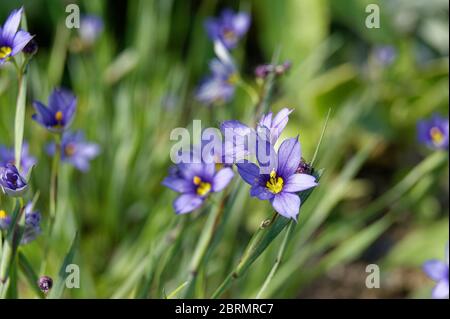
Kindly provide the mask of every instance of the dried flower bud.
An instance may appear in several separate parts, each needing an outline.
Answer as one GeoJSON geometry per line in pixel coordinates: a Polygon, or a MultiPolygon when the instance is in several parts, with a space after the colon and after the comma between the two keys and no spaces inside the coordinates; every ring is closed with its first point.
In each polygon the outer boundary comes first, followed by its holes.
{"type": "Polygon", "coordinates": [[[39,278],[38,285],[41,291],[46,294],[50,291],[53,285],[53,279],[47,276],[43,276],[39,278]]]}
{"type": "Polygon", "coordinates": [[[312,170],[312,167],[302,158],[298,167],[296,171],[296,173],[303,174],[311,174],[312,170]]]}
{"type": "Polygon", "coordinates": [[[32,55],[31,56],[36,54],[38,50],[38,46],[37,42],[33,39],[22,49],[22,52],[28,55],[32,55]]]}

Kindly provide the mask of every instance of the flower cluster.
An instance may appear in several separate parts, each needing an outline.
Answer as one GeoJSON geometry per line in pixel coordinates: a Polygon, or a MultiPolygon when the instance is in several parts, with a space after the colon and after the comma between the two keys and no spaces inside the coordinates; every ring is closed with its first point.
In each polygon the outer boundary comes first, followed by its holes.
{"type": "Polygon", "coordinates": [[[235,93],[235,87],[239,80],[239,75],[235,64],[229,52],[236,47],[239,41],[248,31],[250,24],[250,16],[244,12],[236,13],[231,10],[225,9],[219,18],[209,18],[205,23],[205,28],[209,36],[214,43],[216,57],[209,64],[211,75],[205,78],[200,84],[197,90],[196,97],[199,102],[208,105],[228,102],[232,99],[235,93]]]}
{"type": "Polygon", "coordinates": [[[48,154],[53,155],[60,151],[62,161],[69,163],[82,172],[86,172],[90,168],[89,161],[96,157],[100,153],[100,149],[97,144],[85,142],[83,132],[70,132],[68,129],[73,121],[76,109],[77,100],[73,93],[65,89],[55,89],[50,95],[47,106],[37,100],[33,104],[37,113],[32,116],[34,120],[49,131],[55,133],[63,135],[59,143],[50,143],[47,147],[48,154]]]}
{"type": "MultiPolygon", "coordinates": [[[[283,130],[286,126],[292,110],[284,108],[274,117],[272,113],[264,114],[261,118],[255,130],[236,120],[222,122],[221,131],[232,130],[231,141],[225,140],[222,146],[223,154],[202,152],[201,163],[189,163],[183,162],[172,169],[168,177],[163,181],[164,185],[181,194],[174,202],[175,211],[179,214],[190,212],[200,207],[208,195],[212,192],[219,192],[227,186],[233,177],[232,167],[227,167],[217,170],[217,163],[229,163],[228,159],[232,158],[242,179],[251,186],[250,195],[261,200],[269,200],[276,212],[285,217],[297,220],[301,203],[299,193],[310,188],[317,186],[316,178],[303,170],[300,144],[297,138],[292,138],[282,141],[277,153],[274,148],[283,130]],[[243,137],[252,135],[256,136],[256,149],[252,149],[247,145],[236,145],[236,135],[243,137]],[[255,155],[258,165],[247,160],[251,155],[255,155]],[[262,153],[268,155],[269,160],[263,159],[262,153]]],[[[226,137],[231,135],[224,133],[226,137]]]]}

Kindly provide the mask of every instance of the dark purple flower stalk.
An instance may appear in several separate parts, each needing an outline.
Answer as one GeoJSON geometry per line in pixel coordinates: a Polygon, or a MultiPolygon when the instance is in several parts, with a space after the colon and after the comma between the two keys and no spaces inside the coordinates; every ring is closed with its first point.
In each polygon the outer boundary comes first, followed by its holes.
{"type": "Polygon", "coordinates": [[[317,186],[315,177],[307,174],[301,174],[296,172],[301,162],[301,155],[300,144],[297,138],[292,138],[284,141],[279,148],[277,161],[271,161],[268,167],[261,159],[260,152],[257,152],[257,159],[260,165],[259,168],[256,164],[250,163],[237,163],[239,175],[251,186],[250,195],[261,200],[269,200],[277,213],[287,218],[291,218],[297,221],[300,207],[300,199],[297,193],[316,186],[317,186]]]}
{"type": "Polygon", "coordinates": [[[239,13],[235,13],[231,10],[227,9],[221,12],[220,18],[208,18],[205,23],[205,28],[209,36],[213,41],[220,40],[224,44],[227,49],[231,49],[235,48],[240,39],[246,34],[249,28],[251,20],[249,14],[241,12],[239,13]]]}
{"type": "MultiPolygon", "coordinates": [[[[25,142],[23,145],[22,150],[20,170],[23,175],[28,175],[29,169],[37,163],[37,159],[29,154],[29,148],[28,143],[25,142]]],[[[15,155],[14,148],[8,148],[0,144],[0,166],[4,166],[8,163],[15,165],[15,155]]]]}
{"type": "MultiPolygon", "coordinates": [[[[79,131],[77,132],[65,132],[62,137],[61,142],[61,160],[68,163],[72,164],[74,167],[83,172],[87,172],[90,167],[90,161],[96,157],[100,154],[100,148],[97,144],[88,142],[85,141],[84,134],[79,131]]],[[[56,150],[56,143],[50,143],[47,148],[49,155],[54,155],[56,150]]]]}
{"type": "Polygon", "coordinates": [[[0,166],[0,187],[4,193],[10,196],[17,197],[22,195],[27,189],[28,185],[26,181],[20,174],[15,166],[9,163],[4,166],[0,166]]]}
{"type": "Polygon", "coordinates": [[[162,184],[167,187],[181,194],[173,203],[176,214],[183,214],[191,212],[199,208],[210,194],[222,191],[230,182],[234,175],[233,170],[228,167],[216,170],[216,164],[213,160],[209,163],[203,161],[199,163],[182,163],[172,168],[169,172],[169,176],[165,178],[162,184]]]}
{"type": "Polygon", "coordinates": [[[434,115],[431,119],[419,121],[417,125],[417,130],[418,138],[419,142],[424,144],[432,149],[447,149],[449,144],[449,122],[448,118],[444,118],[438,115],[434,115]]]}
{"type": "Polygon", "coordinates": [[[69,127],[73,119],[76,108],[77,101],[75,96],[70,91],[63,89],[54,89],[50,96],[48,103],[48,107],[38,101],[34,101],[33,105],[37,113],[32,116],[33,120],[34,120],[47,129],[52,132],[62,132],[69,127]]]}
{"type": "Polygon", "coordinates": [[[21,18],[23,12],[23,8],[19,8],[21,9],[15,10],[11,13],[2,27],[0,27],[0,65],[6,62],[9,58],[13,57],[22,51],[22,50],[30,41],[33,37],[27,32],[22,30],[18,30],[20,24],[21,18]]]}
{"type": "Polygon", "coordinates": [[[423,268],[424,272],[433,280],[437,283],[432,292],[432,297],[435,299],[449,299],[449,249],[447,244],[446,253],[446,260],[444,261],[433,259],[435,260],[430,260],[424,263],[423,268]]]}
{"type": "Polygon", "coordinates": [[[291,62],[287,61],[280,65],[266,64],[265,64],[257,66],[255,70],[255,74],[257,78],[265,79],[270,73],[274,72],[276,76],[280,76],[286,73],[291,67],[291,62]]]}

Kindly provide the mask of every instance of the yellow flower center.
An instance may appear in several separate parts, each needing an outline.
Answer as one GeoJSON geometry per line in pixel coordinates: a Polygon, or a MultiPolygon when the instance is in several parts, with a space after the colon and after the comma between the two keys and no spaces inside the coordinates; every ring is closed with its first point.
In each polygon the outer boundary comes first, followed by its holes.
{"type": "Polygon", "coordinates": [[[193,181],[194,185],[198,186],[197,187],[197,194],[201,196],[206,196],[211,190],[211,184],[207,182],[203,182],[201,178],[198,176],[194,176],[193,181]]]}
{"type": "Polygon", "coordinates": [[[12,50],[11,48],[7,46],[2,46],[4,47],[0,47],[0,59],[4,59],[8,57],[9,57],[10,53],[11,55],[12,50]]]}
{"type": "Polygon", "coordinates": [[[226,40],[230,41],[234,41],[238,38],[237,37],[234,31],[232,30],[226,30],[223,32],[223,36],[226,40]]]}
{"type": "Polygon", "coordinates": [[[8,215],[7,214],[4,210],[0,210],[0,219],[4,219],[7,218],[8,215]]]}
{"type": "Polygon", "coordinates": [[[71,157],[69,156],[73,156],[75,152],[75,145],[71,144],[70,144],[66,145],[66,146],[64,150],[65,155],[71,157]]]}
{"type": "Polygon", "coordinates": [[[57,113],[56,111],[55,118],[57,122],[61,122],[63,119],[63,113],[60,111],[58,111],[57,113]]]}
{"type": "Polygon", "coordinates": [[[227,80],[228,83],[231,84],[235,84],[239,82],[239,76],[236,72],[232,72],[234,73],[230,74],[227,80]]]}
{"type": "Polygon", "coordinates": [[[439,128],[435,127],[433,127],[432,129],[431,127],[430,134],[431,138],[434,144],[439,144],[443,141],[444,137],[444,135],[439,128]]]}
{"type": "Polygon", "coordinates": [[[279,176],[277,177],[275,170],[272,170],[270,174],[270,177],[266,184],[266,186],[269,190],[271,192],[274,194],[280,193],[282,191],[284,183],[284,180],[280,177],[279,176]]]}

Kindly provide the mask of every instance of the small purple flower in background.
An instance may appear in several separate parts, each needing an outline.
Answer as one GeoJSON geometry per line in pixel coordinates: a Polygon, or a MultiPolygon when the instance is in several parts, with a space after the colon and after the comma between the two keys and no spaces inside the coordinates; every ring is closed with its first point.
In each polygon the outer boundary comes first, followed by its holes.
{"type": "MultiPolygon", "coordinates": [[[[29,154],[29,148],[28,143],[24,142],[22,149],[21,162],[20,168],[23,175],[27,175],[31,167],[37,163],[37,159],[29,154]]],[[[4,166],[8,163],[15,165],[15,157],[14,148],[8,148],[0,144],[0,165],[4,166]]]]}
{"type": "Polygon", "coordinates": [[[447,149],[449,144],[449,122],[448,118],[444,118],[438,115],[434,115],[431,119],[427,120],[419,121],[417,125],[417,130],[418,138],[419,142],[424,144],[433,149],[447,149]]]}
{"type": "Polygon", "coordinates": [[[70,91],[63,89],[55,89],[51,94],[48,101],[48,107],[38,101],[34,101],[33,105],[37,113],[32,116],[33,119],[51,132],[61,132],[69,127],[73,119],[76,108],[77,100],[75,96],[70,91]]]}
{"type": "Polygon", "coordinates": [[[285,61],[284,63],[280,65],[266,64],[260,65],[255,68],[255,74],[257,78],[261,78],[262,79],[266,78],[269,74],[273,72],[278,76],[285,74],[291,67],[291,62],[289,61],[285,61]]]}
{"type": "Polygon", "coordinates": [[[232,99],[235,93],[235,88],[236,84],[239,80],[239,76],[234,62],[226,48],[219,42],[215,42],[215,50],[217,57],[210,62],[209,67],[210,67],[211,75],[203,80],[200,84],[196,92],[196,99],[202,103],[209,105],[222,102],[223,103],[227,102],[232,99]]]}
{"type": "Polygon", "coordinates": [[[446,253],[446,261],[436,260],[430,260],[424,263],[423,268],[424,272],[433,280],[437,282],[437,283],[432,292],[432,297],[435,299],[444,299],[449,298],[449,248],[447,244],[446,253]]]}
{"type": "Polygon", "coordinates": [[[176,214],[185,214],[193,211],[201,206],[210,193],[214,193],[222,191],[230,182],[234,175],[233,170],[228,167],[216,171],[216,165],[214,162],[210,163],[202,162],[200,163],[183,163],[171,168],[169,172],[169,176],[165,178],[162,184],[167,187],[181,194],[173,203],[176,214]]]}
{"type": "Polygon", "coordinates": [[[397,56],[397,52],[395,48],[392,46],[379,46],[374,49],[374,55],[377,61],[381,64],[386,66],[392,64],[395,60],[397,56]]]}
{"type": "Polygon", "coordinates": [[[11,13],[2,27],[0,27],[0,65],[6,62],[10,58],[16,55],[21,52],[24,47],[28,44],[33,37],[29,33],[22,30],[18,30],[20,24],[21,18],[23,12],[23,8],[19,8],[21,9],[15,10],[11,13]]]}
{"type": "Polygon", "coordinates": [[[103,30],[104,26],[103,21],[100,17],[93,15],[85,15],[81,17],[80,23],[79,34],[81,40],[85,43],[89,45],[93,44],[98,38],[101,34],[103,30]]]}
{"type": "Polygon", "coordinates": [[[0,187],[5,194],[15,197],[20,196],[26,191],[28,185],[26,181],[20,174],[15,166],[9,163],[4,166],[0,166],[0,187]]]}
{"type": "Polygon", "coordinates": [[[8,229],[11,222],[11,219],[6,212],[7,211],[1,210],[0,211],[0,231],[2,230],[6,230],[8,229]]]}
{"type": "Polygon", "coordinates": [[[252,163],[240,163],[236,164],[240,175],[244,181],[251,185],[250,195],[261,200],[269,200],[277,213],[287,218],[291,218],[297,221],[300,207],[300,199],[297,193],[308,189],[317,186],[315,177],[311,175],[296,173],[301,162],[301,153],[300,144],[297,138],[292,138],[284,141],[279,148],[276,166],[270,167],[270,173],[260,172],[263,165],[258,151],[257,156],[260,167],[252,163]]]}
{"type": "Polygon", "coordinates": [[[28,244],[37,238],[41,233],[41,225],[40,227],[41,219],[41,214],[37,211],[33,211],[33,203],[29,202],[25,207],[24,211],[25,213],[25,223],[24,230],[21,242],[22,245],[28,244]]]}
{"type": "Polygon", "coordinates": [[[226,9],[221,14],[219,18],[208,18],[205,23],[205,27],[207,32],[209,36],[213,41],[220,40],[224,44],[227,49],[231,49],[235,48],[238,42],[247,32],[249,28],[251,20],[249,14],[241,12],[239,13],[234,13],[232,10],[226,9]]]}
{"type": "MultiPolygon", "coordinates": [[[[65,132],[62,137],[61,144],[61,160],[71,164],[80,171],[85,172],[89,170],[90,166],[90,161],[99,155],[100,151],[100,147],[94,143],[86,142],[84,136],[83,132],[77,131],[79,132],[65,132]]],[[[49,155],[54,155],[56,150],[56,143],[52,143],[48,145],[47,151],[49,155]]]]}

